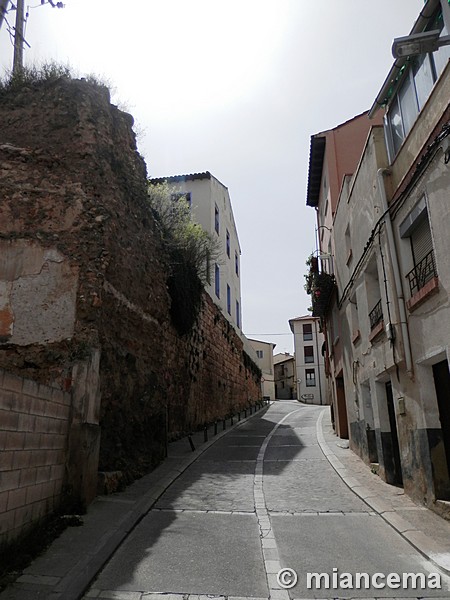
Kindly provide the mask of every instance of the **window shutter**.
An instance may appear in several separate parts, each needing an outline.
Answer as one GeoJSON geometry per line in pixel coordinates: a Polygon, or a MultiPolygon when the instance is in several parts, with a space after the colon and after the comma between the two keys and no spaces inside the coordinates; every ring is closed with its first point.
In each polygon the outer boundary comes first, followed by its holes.
{"type": "Polygon", "coordinates": [[[425,218],[411,234],[411,240],[415,265],[418,265],[433,249],[431,233],[428,218],[425,218]]]}

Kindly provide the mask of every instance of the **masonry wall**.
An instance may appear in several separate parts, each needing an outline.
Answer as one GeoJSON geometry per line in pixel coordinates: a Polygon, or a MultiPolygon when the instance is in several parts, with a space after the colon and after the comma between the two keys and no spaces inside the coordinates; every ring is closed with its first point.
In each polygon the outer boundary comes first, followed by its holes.
{"type": "Polygon", "coordinates": [[[97,469],[104,471],[121,470],[129,481],[149,471],[165,457],[167,440],[246,406],[260,397],[259,373],[243,350],[241,339],[205,293],[198,321],[190,333],[179,335],[170,318],[171,299],[166,281],[171,266],[147,198],[146,166],[136,149],[132,118],[111,105],[107,89],[82,81],[61,79],[24,87],[13,93],[0,92],[0,251],[0,367],[9,373],[55,390],[70,398],[70,417],[65,455],[65,490],[86,505],[94,498],[97,469]]]}
{"type": "Polygon", "coordinates": [[[71,395],[56,388],[36,383],[32,380],[14,376],[0,369],[0,420],[2,432],[0,438],[0,545],[9,539],[19,537],[30,525],[52,511],[54,507],[59,505],[63,491],[71,399],[71,395]]]}

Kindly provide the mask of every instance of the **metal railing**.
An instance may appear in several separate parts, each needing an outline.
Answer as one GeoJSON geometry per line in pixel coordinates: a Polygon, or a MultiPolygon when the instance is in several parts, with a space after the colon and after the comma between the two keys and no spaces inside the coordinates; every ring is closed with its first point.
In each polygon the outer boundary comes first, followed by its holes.
{"type": "Polygon", "coordinates": [[[375,306],[369,314],[369,318],[371,330],[375,328],[377,324],[383,320],[383,314],[382,309],[381,298],[380,300],[375,306]]]}
{"type": "Polygon", "coordinates": [[[432,249],[406,276],[409,282],[411,297],[422,288],[430,280],[437,275],[434,253],[432,249]]]}

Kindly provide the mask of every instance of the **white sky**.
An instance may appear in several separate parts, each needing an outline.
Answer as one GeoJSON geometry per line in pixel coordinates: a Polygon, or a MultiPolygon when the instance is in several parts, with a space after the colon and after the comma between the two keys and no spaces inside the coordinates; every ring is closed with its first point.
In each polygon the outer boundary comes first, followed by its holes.
{"type": "MultiPolygon", "coordinates": [[[[64,10],[40,5],[40,0],[30,0],[26,38],[32,49],[25,49],[25,64],[54,60],[71,66],[79,75],[94,74],[110,83],[115,92],[112,100],[135,117],[139,150],[146,160],[149,176],[155,177],[209,171],[229,188],[242,250],[241,270],[243,327],[247,336],[277,343],[276,352],[293,351],[293,339],[287,320],[306,313],[310,302],[303,289],[306,257],[314,250],[315,212],[305,206],[310,135],[333,127],[370,108],[393,62],[390,50],[393,38],[408,34],[423,4],[423,0],[205,0],[65,0],[64,10]]],[[[3,74],[12,64],[12,50],[5,24],[0,32],[0,67],[3,74]]],[[[15,13],[10,12],[7,19],[14,25],[15,13]]]]}

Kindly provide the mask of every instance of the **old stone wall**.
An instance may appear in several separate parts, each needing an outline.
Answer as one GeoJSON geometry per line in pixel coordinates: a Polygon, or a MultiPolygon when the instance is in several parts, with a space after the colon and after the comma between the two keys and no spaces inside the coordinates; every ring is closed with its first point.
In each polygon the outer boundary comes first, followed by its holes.
{"type": "Polygon", "coordinates": [[[146,165],[136,150],[131,117],[110,104],[108,90],[84,81],[61,79],[27,86],[16,92],[0,92],[0,307],[0,367],[11,373],[68,393],[72,399],[66,462],[66,486],[85,503],[93,499],[96,470],[122,470],[131,479],[149,470],[164,457],[168,437],[174,437],[244,406],[260,397],[258,372],[243,351],[241,339],[205,293],[199,318],[191,332],[180,336],[171,321],[167,279],[171,266],[147,199],[146,165]]]}
{"type": "Polygon", "coordinates": [[[202,308],[197,322],[189,336],[185,337],[176,336],[172,329],[167,351],[167,365],[175,365],[176,369],[166,370],[169,426],[169,431],[172,436],[195,429],[203,425],[232,414],[261,398],[260,378],[250,360],[244,355],[243,342],[234,329],[208,294],[204,293],[202,299],[202,308]]]}

